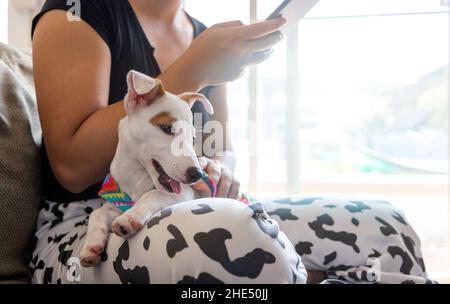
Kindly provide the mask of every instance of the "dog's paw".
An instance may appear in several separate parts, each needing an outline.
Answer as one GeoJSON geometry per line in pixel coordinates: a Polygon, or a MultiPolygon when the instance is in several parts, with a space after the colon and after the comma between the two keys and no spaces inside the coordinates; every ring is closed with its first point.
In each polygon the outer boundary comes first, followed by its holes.
{"type": "Polygon", "coordinates": [[[104,244],[101,242],[89,242],[87,241],[84,246],[80,254],[80,262],[83,267],[92,267],[96,266],[100,263],[101,259],[101,256],[104,251],[104,244]]]}
{"type": "Polygon", "coordinates": [[[142,224],[137,221],[132,217],[126,214],[124,214],[120,216],[112,223],[112,231],[117,235],[124,238],[129,238],[142,228],[142,224]]]}

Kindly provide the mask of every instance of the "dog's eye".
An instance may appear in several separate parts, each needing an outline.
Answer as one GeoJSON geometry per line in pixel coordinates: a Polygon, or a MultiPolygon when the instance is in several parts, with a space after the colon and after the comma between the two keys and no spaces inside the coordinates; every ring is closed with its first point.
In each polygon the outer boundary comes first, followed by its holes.
{"type": "Polygon", "coordinates": [[[171,135],[173,135],[172,129],[172,125],[161,125],[159,126],[162,131],[166,134],[171,135]]]}

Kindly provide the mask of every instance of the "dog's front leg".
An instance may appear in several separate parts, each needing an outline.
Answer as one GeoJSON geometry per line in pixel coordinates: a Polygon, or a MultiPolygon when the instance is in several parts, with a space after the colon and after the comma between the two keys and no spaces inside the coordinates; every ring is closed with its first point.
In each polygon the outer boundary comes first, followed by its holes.
{"type": "Polygon", "coordinates": [[[80,254],[80,261],[82,266],[87,267],[91,267],[95,266],[100,262],[102,253],[104,252],[109,235],[112,223],[122,212],[112,204],[104,204],[102,207],[97,209],[90,214],[88,229],[86,236],[85,243],[80,254]]]}
{"type": "Polygon", "coordinates": [[[118,235],[125,238],[129,238],[142,228],[143,225],[157,212],[168,206],[184,201],[194,199],[194,194],[190,186],[183,185],[182,195],[177,195],[171,194],[157,190],[152,190],[145,194],[137,201],[135,205],[115,220],[112,225],[112,231],[118,235]]]}

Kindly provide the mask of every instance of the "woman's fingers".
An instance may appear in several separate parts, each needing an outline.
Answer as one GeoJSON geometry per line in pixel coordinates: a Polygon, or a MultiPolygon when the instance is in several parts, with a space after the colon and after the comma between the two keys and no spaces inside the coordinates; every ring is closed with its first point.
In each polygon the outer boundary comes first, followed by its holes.
{"type": "Polygon", "coordinates": [[[253,39],[247,42],[247,47],[250,54],[249,58],[247,63],[251,65],[254,64],[258,64],[268,59],[272,55],[273,51],[272,47],[283,40],[283,36],[281,32],[277,31],[258,39],[253,39]]]}
{"type": "Polygon", "coordinates": [[[248,41],[247,44],[247,49],[252,52],[256,52],[266,50],[270,48],[284,39],[283,34],[279,31],[277,31],[265,36],[258,39],[253,39],[248,41]]]}
{"type": "Polygon", "coordinates": [[[222,170],[221,165],[216,162],[218,161],[214,160],[209,160],[205,171],[213,181],[217,184],[218,184],[221,178],[222,170]]]}
{"type": "Polygon", "coordinates": [[[287,20],[283,18],[276,18],[276,19],[259,22],[244,26],[239,29],[239,35],[245,39],[257,39],[261,37],[265,36],[278,30],[287,20]]]}
{"type": "Polygon", "coordinates": [[[235,26],[242,26],[244,25],[242,21],[238,20],[232,20],[234,21],[230,21],[216,24],[211,27],[222,27],[220,28],[235,26]]]}
{"type": "Polygon", "coordinates": [[[233,176],[230,170],[229,170],[224,167],[222,167],[220,179],[217,189],[217,197],[224,197],[224,198],[228,197],[233,180],[233,176]]]}
{"type": "MultiPolygon", "coordinates": [[[[216,197],[220,197],[227,198],[237,199],[239,194],[240,186],[239,182],[235,179],[232,171],[220,164],[220,162],[216,160],[199,157],[199,163],[202,168],[217,185],[217,190],[216,197]]],[[[199,197],[203,198],[207,197],[211,197],[211,193],[208,186],[201,180],[193,185],[193,187],[199,197]]]]}
{"type": "Polygon", "coordinates": [[[263,62],[269,58],[272,54],[273,53],[273,49],[272,48],[259,52],[253,53],[250,58],[248,63],[249,65],[262,63],[263,62]]]}
{"type": "Polygon", "coordinates": [[[208,161],[206,157],[198,157],[199,164],[202,170],[206,170],[207,164],[208,166],[208,161]]]}
{"type": "MultiPolygon", "coordinates": [[[[217,169],[214,170],[209,164],[208,158],[204,157],[199,157],[198,159],[200,167],[217,183],[220,177],[221,176],[217,177],[217,169]]],[[[193,189],[197,192],[198,196],[201,198],[211,197],[211,193],[209,188],[205,183],[203,180],[199,181],[193,185],[193,189]]]]}
{"type": "Polygon", "coordinates": [[[211,193],[208,186],[202,181],[199,181],[192,186],[195,191],[197,192],[197,196],[200,198],[204,198],[211,197],[211,193]]]}
{"type": "Polygon", "coordinates": [[[228,196],[228,198],[233,199],[238,199],[240,188],[240,184],[234,177],[232,183],[232,184],[229,191],[228,196]]]}

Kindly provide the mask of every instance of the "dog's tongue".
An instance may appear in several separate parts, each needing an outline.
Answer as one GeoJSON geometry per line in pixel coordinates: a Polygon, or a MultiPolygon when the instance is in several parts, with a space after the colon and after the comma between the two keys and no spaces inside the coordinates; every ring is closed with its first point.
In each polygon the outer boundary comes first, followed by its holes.
{"type": "Polygon", "coordinates": [[[181,189],[180,184],[176,181],[172,179],[170,179],[169,183],[171,188],[174,193],[179,194],[181,193],[181,189]]]}

